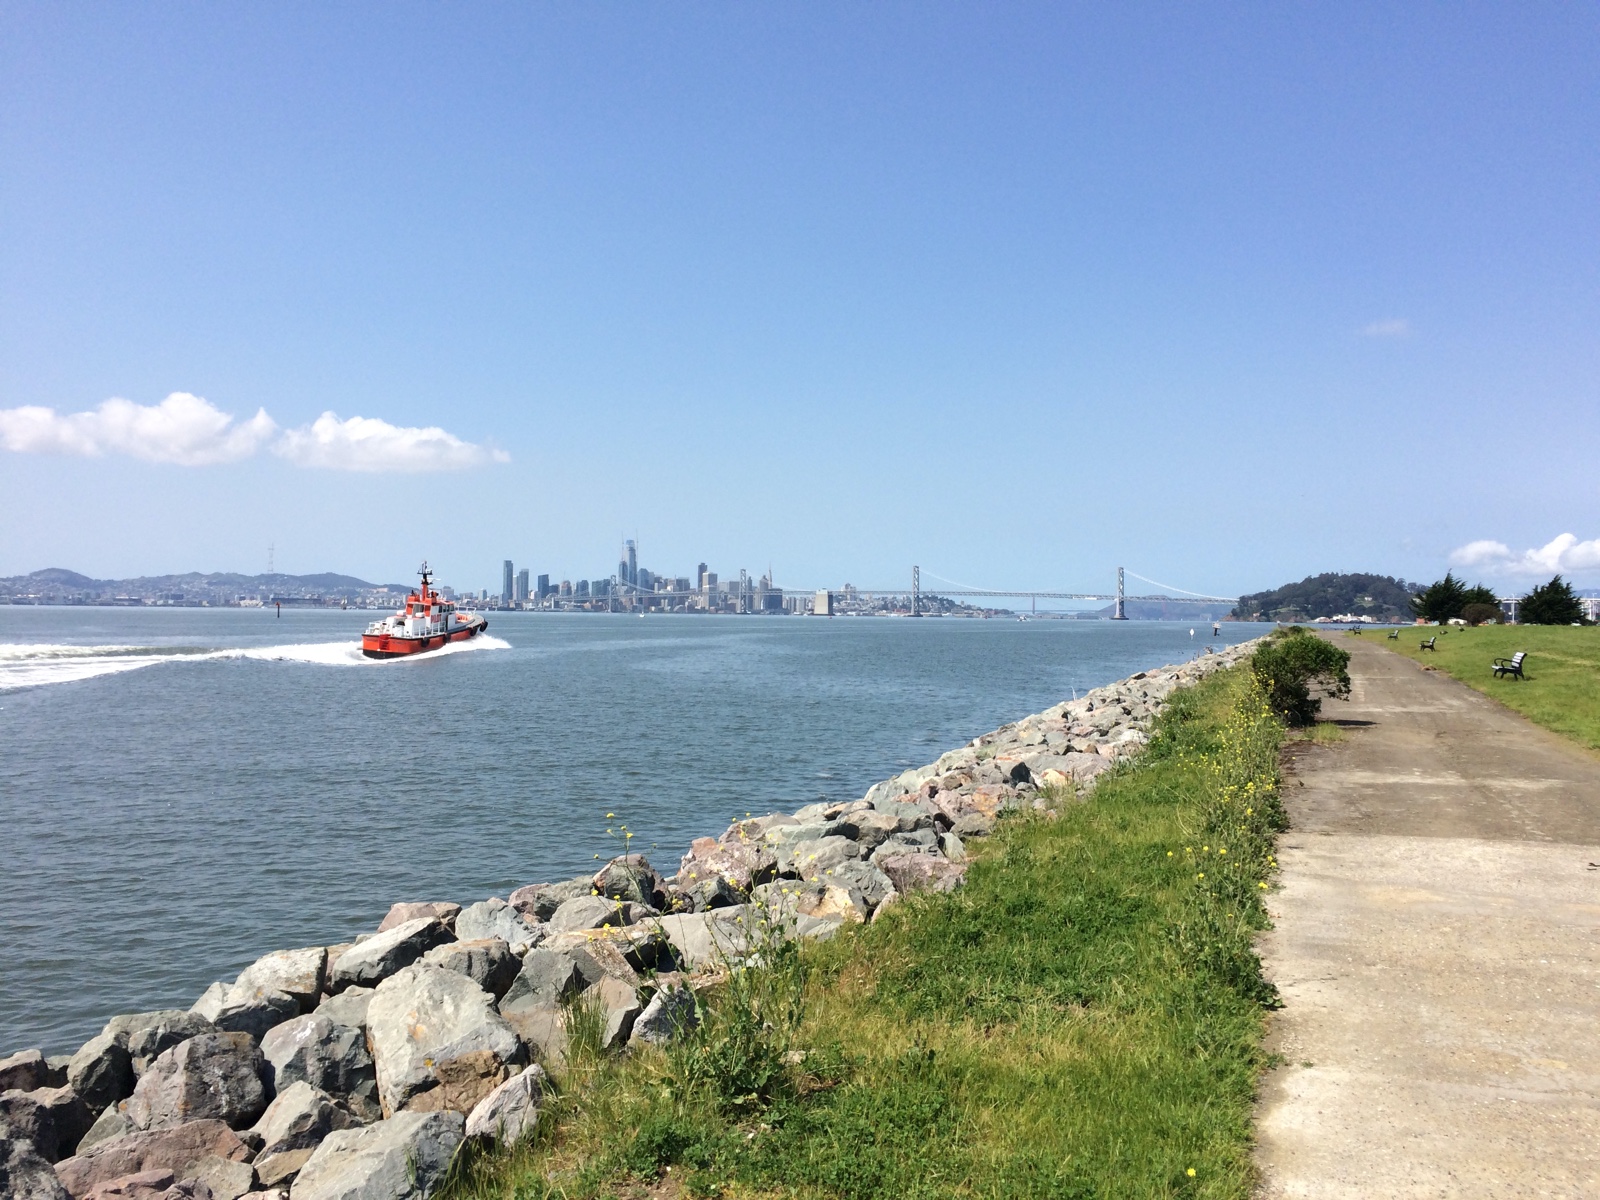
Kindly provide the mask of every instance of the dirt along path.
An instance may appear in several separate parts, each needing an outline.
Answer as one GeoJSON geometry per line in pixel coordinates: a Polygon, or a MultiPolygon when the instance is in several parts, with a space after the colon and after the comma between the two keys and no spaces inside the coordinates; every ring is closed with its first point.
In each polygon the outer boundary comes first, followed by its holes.
{"type": "Polygon", "coordinates": [[[1324,702],[1324,716],[1348,723],[1343,743],[1302,748],[1285,783],[1291,828],[1281,842],[1281,888],[1268,901],[1275,927],[1261,941],[1263,960],[1284,1004],[1274,1016],[1270,1047],[1285,1060],[1265,1081],[1258,1119],[1258,1154],[1265,1197],[1600,1197],[1600,761],[1456,682],[1369,642],[1341,635],[1338,644],[1351,650],[1352,700],[1324,702]]]}

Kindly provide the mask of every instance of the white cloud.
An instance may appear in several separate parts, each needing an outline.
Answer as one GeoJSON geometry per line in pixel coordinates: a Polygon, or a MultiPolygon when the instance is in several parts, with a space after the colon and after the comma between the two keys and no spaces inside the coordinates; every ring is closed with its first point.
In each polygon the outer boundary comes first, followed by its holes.
{"type": "Polygon", "coordinates": [[[262,408],[249,420],[239,421],[202,398],[186,393],[173,393],[157,405],[142,406],[121,398],[109,399],[92,411],[64,414],[40,405],[0,410],[0,447],[13,452],[98,457],[116,453],[154,462],[200,467],[249,459],[269,443],[273,452],[300,466],[366,472],[424,472],[463,469],[510,459],[503,451],[469,443],[437,427],[399,427],[377,418],[352,417],[345,421],[328,411],[310,425],[283,431],[262,408]]]}
{"type": "Polygon", "coordinates": [[[0,411],[0,446],[15,452],[57,454],[98,457],[108,454],[124,454],[148,461],[193,466],[233,462],[253,455],[278,429],[263,409],[247,421],[239,422],[198,396],[174,392],[156,406],[142,406],[121,398],[109,399],[92,411],[61,415],[49,407],[29,406],[0,411]]]}
{"type": "Polygon", "coordinates": [[[370,472],[390,471],[421,472],[464,469],[492,462],[510,461],[506,453],[463,441],[438,427],[398,427],[376,418],[354,417],[341,421],[334,412],[326,412],[308,427],[285,431],[272,450],[300,466],[370,472]]]}
{"type": "Polygon", "coordinates": [[[1361,333],[1367,337],[1390,338],[1401,338],[1409,336],[1411,332],[1409,321],[1403,318],[1391,318],[1370,323],[1362,328],[1361,333]]]}
{"type": "Polygon", "coordinates": [[[1452,565],[1533,576],[1600,569],[1600,538],[1582,542],[1572,533],[1563,533],[1543,546],[1516,553],[1503,543],[1489,540],[1474,541],[1453,551],[1449,560],[1452,565]]]}

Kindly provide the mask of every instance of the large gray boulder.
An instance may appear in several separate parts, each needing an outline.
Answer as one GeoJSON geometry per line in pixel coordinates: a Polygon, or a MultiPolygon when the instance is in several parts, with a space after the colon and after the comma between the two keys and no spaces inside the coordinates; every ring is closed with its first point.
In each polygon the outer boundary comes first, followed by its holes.
{"type": "Polygon", "coordinates": [[[218,1119],[235,1128],[243,1128],[255,1121],[266,1107],[269,1093],[263,1081],[264,1065],[261,1053],[247,1033],[217,1032],[190,1039],[158,1055],[140,1079],[127,1106],[127,1114],[141,1131],[168,1128],[194,1121],[218,1119]]]}
{"type": "Polygon", "coordinates": [[[713,909],[736,906],[745,903],[749,897],[733,881],[720,875],[708,874],[704,876],[697,875],[686,880],[677,879],[673,881],[668,906],[668,911],[687,912],[703,912],[713,909]]]}
{"type": "Polygon", "coordinates": [[[423,956],[422,962],[466,975],[486,991],[498,998],[503,996],[517,976],[521,965],[520,956],[500,937],[490,937],[481,939],[463,940],[436,947],[423,956]]]}
{"type": "Polygon", "coordinates": [[[463,974],[419,963],[380,983],[368,1009],[368,1033],[376,1069],[379,1097],[386,1115],[406,1109],[468,1111],[525,1064],[525,1052],[517,1035],[496,1009],[492,997],[463,974]]]}
{"type": "Polygon", "coordinates": [[[842,816],[838,824],[842,835],[850,838],[863,848],[863,853],[869,853],[891,835],[900,830],[900,820],[895,814],[868,808],[864,808],[842,816]]]}
{"type": "MultiPolygon", "coordinates": [[[[257,1181],[256,1173],[250,1163],[233,1161],[216,1155],[210,1155],[188,1165],[184,1182],[191,1186],[202,1185],[213,1200],[237,1200],[253,1192],[257,1181]]],[[[194,1187],[197,1200],[201,1195],[199,1188],[194,1187]]],[[[166,1200],[172,1200],[170,1192],[166,1200]]]]}
{"type": "Polygon", "coordinates": [[[660,925],[670,942],[677,960],[686,968],[696,970],[739,960],[747,952],[755,916],[748,904],[691,914],[670,914],[660,919],[660,925]]]}
{"type": "Polygon", "coordinates": [[[374,986],[415,962],[435,946],[454,940],[454,934],[436,917],[419,917],[377,934],[343,952],[330,968],[330,985],[334,991],[353,984],[374,986]]]}
{"type": "Polygon", "coordinates": [[[563,902],[557,909],[548,923],[549,932],[555,934],[593,929],[608,926],[620,926],[626,924],[623,902],[593,895],[579,897],[563,902]]]}
{"type": "Polygon", "coordinates": [[[68,1084],[93,1112],[98,1112],[131,1095],[136,1081],[131,1058],[126,1043],[110,1032],[103,1032],[87,1042],[73,1055],[68,1067],[68,1084]]]}
{"type": "Polygon", "coordinates": [[[827,869],[840,863],[860,857],[863,851],[859,843],[840,835],[830,835],[814,840],[804,840],[780,847],[777,852],[778,871],[780,876],[795,877],[827,869]]]}
{"type": "Polygon", "coordinates": [[[463,906],[453,902],[401,902],[393,905],[378,927],[378,932],[382,933],[397,926],[419,918],[435,918],[451,929],[463,906]]]}
{"type": "Polygon", "coordinates": [[[874,802],[874,810],[893,816],[897,819],[898,832],[906,833],[921,829],[933,829],[937,809],[929,801],[904,798],[891,798],[874,802]]]}
{"type": "Polygon", "coordinates": [[[27,1139],[11,1136],[0,1127],[0,1195],[10,1200],[69,1200],[69,1194],[50,1164],[27,1139]]]}
{"type": "Polygon", "coordinates": [[[582,876],[574,879],[555,883],[545,883],[528,885],[513,891],[508,898],[508,902],[526,917],[543,922],[548,921],[563,902],[593,893],[593,881],[591,876],[582,876]]]}
{"type": "Polygon", "coordinates": [[[695,997],[688,987],[679,985],[662,988],[655,994],[634,1022],[631,1037],[631,1044],[661,1045],[677,1039],[697,1025],[698,1021],[695,997]]]}
{"type": "Polygon", "coordinates": [[[252,1162],[261,1185],[269,1187],[281,1183],[299,1171],[328,1134],[357,1124],[328,1095],[302,1081],[296,1081],[280,1091],[251,1131],[261,1138],[262,1145],[252,1162]]]}
{"type": "Polygon", "coordinates": [[[666,882],[644,856],[639,854],[628,854],[612,859],[597,872],[593,879],[593,888],[602,897],[648,905],[657,909],[665,907],[667,896],[666,882]]]}
{"type": "Polygon", "coordinates": [[[681,863],[676,880],[680,888],[688,890],[701,881],[714,878],[724,879],[741,892],[746,893],[755,885],[768,881],[776,872],[776,857],[759,835],[740,830],[721,840],[705,838],[695,840],[681,863]]]}
{"type": "Polygon", "coordinates": [[[592,982],[585,974],[576,956],[546,949],[536,949],[525,956],[518,974],[500,1001],[500,1011],[505,1014],[557,1007],[578,994],[592,982]]]}
{"type": "Polygon", "coordinates": [[[191,1012],[209,1021],[219,1031],[245,1033],[256,1040],[276,1025],[300,1012],[300,1003],[288,993],[214,982],[193,1006],[191,1012]]]}
{"type": "Polygon", "coordinates": [[[366,1022],[367,1008],[375,991],[373,987],[351,986],[337,994],[327,998],[314,1010],[316,1015],[325,1016],[334,1023],[364,1029],[366,1022]]]}
{"type": "Polygon", "coordinates": [[[603,1018],[601,1045],[603,1049],[620,1048],[628,1044],[633,1026],[642,1009],[636,988],[628,982],[608,975],[586,992],[580,999],[580,1003],[593,1003],[603,1018]]]}
{"type": "MultiPolygon", "coordinates": [[[[636,982],[639,972],[675,969],[670,944],[658,929],[660,914],[652,914],[650,921],[624,927],[603,927],[592,930],[554,934],[541,945],[541,949],[566,953],[582,959],[586,956],[594,960],[602,970],[636,982]]],[[[636,907],[624,902],[624,910],[636,907]]]]}
{"type": "Polygon", "coordinates": [[[939,842],[937,833],[931,828],[896,833],[884,841],[870,856],[870,861],[881,869],[881,860],[889,856],[897,856],[909,853],[939,854],[939,842]]]}
{"type": "Polygon", "coordinates": [[[80,1155],[87,1152],[92,1146],[136,1132],[137,1128],[123,1110],[121,1104],[106,1107],[95,1120],[81,1139],[73,1152],[80,1155]]]}
{"type": "Polygon", "coordinates": [[[297,1002],[300,1011],[307,1011],[315,1006],[326,985],[327,948],[319,946],[274,952],[259,959],[238,976],[234,983],[235,991],[243,993],[255,992],[288,994],[297,1002]]]}
{"type": "Polygon", "coordinates": [[[9,1136],[29,1140],[40,1156],[53,1163],[72,1154],[93,1123],[94,1117],[83,1102],[70,1087],[37,1089],[30,1091],[12,1090],[0,1093],[0,1130],[9,1130],[9,1136]]]}
{"type": "Polygon", "coordinates": [[[889,855],[877,860],[876,864],[893,883],[897,892],[903,894],[925,890],[947,893],[964,882],[966,863],[953,863],[939,855],[918,853],[901,853],[889,855]]]}
{"type": "Polygon", "coordinates": [[[777,851],[803,841],[817,841],[829,836],[842,836],[840,822],[816,820],[802,823],[772,826],[761,837],[765,845],[777,851]]]}
{"type": "Polygon", "coordinates": [[[166,1050],[192,1037],[216,1030],[210,1020],[197,1012],[181,1010],[159,1010],[113,1017],[102,1032],[113,1036],[127,1048],[135,1074],[142,1073],[153,1060],[166,1050]]]}
{"type": "Polygon", "coordinates": [[[37,1049],[28,1049],[0,1059],[0,1092],[12,1090],[31,1091],[48,1085],[49,1070],[43,1052],[37,1049]]]}
{"type": "Polygon", "coordinates": [[[536,920],[531,922],[517,909],[504,900],[496,897],[467,907],[456,918],[454,930],[456,937],[461,940],[501,939],[519,956],[538,945],[545,934],[544,925],[536,920]]]}
{"type": "Polygon", "coordinates": [[[464,1136],[465,1116],[456,1112],[405,1112],[370,1126],[328,1134],[298,1173],[291,1192],[292,1200],[425,1200],[438,1189],[464,1136]]]}
{"type": "Polygon", "coordinates": [[[261,1052],[271,1072],[275,1091],[280,1093],[298,1082],[338,1098],[354,1115],[367,1122],[382,1117],[377,1095],[375,1066],[367,1048],[365,1036],[360,1028],[335,1023],[319,1012],[291,1019],[271,1031],[262,1039],[261,1052]]]}
{"type": "Polygon", "coordinates": [[[988,837],[992,832],[996,823],[995,818],[978,811],[969,811],[960,815],[952,825],[951,832],[962,839],[988,837]]]}
{"type": "Polygon", "coordinates": [[[802,876],[805,881],[833,885],[846,889],[869,911],[876,908],[895,887],[889,878],[875,866],[865,861],[849,860],[818,871],[809,871],[802,876]]]}
{"type": "Polygon", "coordinates": [[[466,1119],[465,1136],[497,1141],[504,1145],[512,1145],[530,1135],[535,1128],[548,1081],[545,1069],[534,1063],[497,1088],[476,1105],[466,1119]]]}
{"type": "Polygon", "coordinates": [[[147,1170],[170,1170],[179,1179],[187,1178],[190,1167],[211,1155],[242,1163],[251,1153],[238,1135],[220,1120],[199,1120],[170,1128],[136,1133],[99,1144],[85,1152],[64,1160],[56,1166],[56,1173],[72,1196],[80,1198],[102,1183],[147,1170]]]}

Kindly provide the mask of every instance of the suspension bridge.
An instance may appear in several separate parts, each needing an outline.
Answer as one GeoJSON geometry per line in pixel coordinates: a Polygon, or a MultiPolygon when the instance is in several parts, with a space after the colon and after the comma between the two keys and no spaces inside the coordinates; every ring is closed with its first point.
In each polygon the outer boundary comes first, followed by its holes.
{"type": "MultiPolygon", "coordinates": [[[[1119,566],[1116,575],[1116,590],[1112,592],[988,589],[947,579],[929,572],[929,579],[948,586],[922,587],[922,569],[913,565],[910,586],[867,587],[850,584],[828,588],[780,588],[772,585],[760,590],[742,571],[735,597],[751,594],[758,590],[765,594],[799,598],[844,597],[871,599],[890,597],[908,597],[912,615],[922,615],[924,596],[951,599],[1027,599],[1035,612],[1039,600],[1100,601],[1115,602],[1113,620],[1126,620],[1125,605],[1130,601],[1144,601],[1170,604],[1237,603],[1237,596],[1218,596],[1190,591],[1152,580],[1119,566]],[[1151,586],[1166,589],[1163,593],[1126,595],[1125,575],[1151,586]]],[[[613,594],[613,598],[624,601],[657,599],[681,601],[694,594],[674,589],[649,589],[623,584],[613,594]]]]}

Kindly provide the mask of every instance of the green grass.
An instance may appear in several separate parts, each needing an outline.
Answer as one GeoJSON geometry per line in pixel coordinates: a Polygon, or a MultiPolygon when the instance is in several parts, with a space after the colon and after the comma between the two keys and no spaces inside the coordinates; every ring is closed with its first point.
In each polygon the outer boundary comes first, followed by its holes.
{"type": "Polygon", "coordinates": [[[1252,950],[1282,817],[1275,793],[1282,726],[1267,713],[1245,670],[1230,671],[1174,698],[1145,757],[1103,778],[1088,804],[1064,804],[1060,816],[1008,818],[980,852],[964,888],[950,895],[913,897],[827,943],[769,954],[769,969],[739,973],[709,999],[703,1033],[672,1050],[610,1058],[580,1047],[534,1140],[512,1152],[464,1161],[448,1194],[457,1198],[664,1196],[919,1198],[1249,1197],[1252,1189],[1251,1122],[1265,1009],[1273,1000],[1252,950]]]}
{"type": "Polygon", "coordinates": [[[1574,740],[1592,750],[1600,750],[1600,627],[1496,626],[1475,627],[1403,627],[1398,641],[1388,641],[1382,633],[1371,629],[1361,635],[1364,640],[1373,641],[1437,669],[1498,700],[1538,724],[1574,740]],[[1491,664],[1496,657],[1508,657],[1521,650],[1527,650],[1526,681],[1492,677],[1491,664]],[[1438,633],[1436,652],[1421,651],[1419,642],[1438,633]]]}

